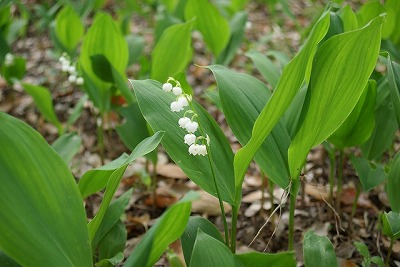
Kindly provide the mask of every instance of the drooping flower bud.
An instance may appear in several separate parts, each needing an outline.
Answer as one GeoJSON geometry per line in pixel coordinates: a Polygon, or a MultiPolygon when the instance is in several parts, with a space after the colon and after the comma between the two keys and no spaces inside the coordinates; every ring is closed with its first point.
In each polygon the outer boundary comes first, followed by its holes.
{"type": "Polygon", "coordinates": [[[196,131],[198,127],[198,123],[194,121],[192,121],[188,123],[185,126],[186,130],[190,133],[192,133],[196,132],[196,131]]]}
{"type": "Polygon", "coordinates": [[[191,154],[195,156],[198,154],[198,145],[194,144],[190,145],[188,150],[189,152],[189,154],[191,154]]]}
{"type": "Polygon", "coordinates": [[[189,104],[187,98],[184,96],[180,96],[177,101],[181,103],[183,107],[188,106],[189,104]]]}
{"type": "Polygon", "coordinates": [[[194,144],[196,140],[196,136],[193,134],[186,134],[184,137],[184,143],[190,146],[190,145],[194,144]]]}
{"type": "Polygon", "coordinates": [[[182,92],[182,88],[175,86],[177,87],[173,87],[172,90],[172,92],[177,96],[181,95],[183,91],[182,92]]]}
{"type": "Polygon", "coordinates": [[[162,87],[163,91],[167,92],[171,92],[173,87],[172,84],[167,82],[168,83],[164,83],[162,87]]]}
{"type": "Polygon", "coordinates": [[[77,77],[76,80],[76,84],[78,85],[82,85],[84,82],[84,78],[82,77],[77,77]]]}
{"type": "Polygon", "coordinates": [[[178,122],[180,127],[184,129],[185,129],[186,124],[190,122],[191,122],[190,118],[184,117],[182,118],[180,118],[178,122]]]}
{"type": "Polygon", "coordinates": [[[183,107],[181,103],[177,101],[175,101],[171,103],[170,107],[173,112],[178,112],[184,109],[183,108],[183,107]]]}
{"type": "Polygon", "coordinates": [[[205,156],[207,153],[206,145],[197,145],[197,151],[199,155],[205,156]]]}

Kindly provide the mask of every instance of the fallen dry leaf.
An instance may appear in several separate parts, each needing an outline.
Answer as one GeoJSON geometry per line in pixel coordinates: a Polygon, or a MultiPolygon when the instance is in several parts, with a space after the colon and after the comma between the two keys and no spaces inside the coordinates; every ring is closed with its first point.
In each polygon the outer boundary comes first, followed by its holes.
{"type": "Polygon", "coordinates": [[[310,184],[305,184],[305,193],[310,196],[318,200],[323,200],[324,198],[326,201],[329,197],[329,193],[328,193],[326,188],[312,185],[310,184]]]}
{"type": "MultiPolygon", "coordinates": [[[[216,216],[221,214],[219,203],[217,198],[211,195],[204,191],[198,191],[199,195],[200,195],[200,199],[193,202],[192,205],[192,211],[194,212],[203,214],[211,216],[216,216]]],[[[231,212],[231,208],[228,204],[224,203],[224,207],[225,213],[231,212]]]]}
{"type": "Polygon", "coordinates": [[[180,167],[175,164],[170,164],[172,163],[168,164],[158,164],[157,167],[157,174],[164,177],[168,178],[179,179],[187,179],[187,175],[182,171],[180,167]]]}

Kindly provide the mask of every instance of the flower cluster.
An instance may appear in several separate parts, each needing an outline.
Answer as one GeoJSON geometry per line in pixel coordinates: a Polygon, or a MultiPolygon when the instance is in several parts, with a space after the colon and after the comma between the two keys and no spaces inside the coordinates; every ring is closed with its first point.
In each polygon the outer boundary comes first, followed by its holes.
{"type": "MultiPolygon", "coordinates": [[[[184,143],[189,146],[188,150],[189,154],[196,155],[200,155],[204,156],[207,155],[207,148],[204,139],[209,146],[209,138],[207,134],[206,137],[200,136],[196,136],[195,134],[198,129],[199,125],[194,119],[198,116],[197,115],[194,110],[191,108],[186,110],[183,117],[178,120],[179,126],[184,129],[189,133],[184,136],[184,143]],[[191,114],[191,118],[187,117],[188,114],[191,114]],[[197,144],[200,140],[201,144],[197,144]]],[[[172,92],[176,96],[176,100],[171,103],[170,107],[172,112],[179,112],[185,110],[186,107],[190,107],[190,103],[192,99],[191,95],[185,94],[178,80],[177,82],[174,78],[170,77],[167,82],[163,84],[162,89],[166,92],[172,92]],[[175,83],[174,87],[171,82],[175,83]]]]}
{"type": "Polygon", "coordinates": [[[68,80],[70,83],[74,83],[77,85],[81,85],[85,82],[84,81],[83,77],[79,77],[75,66],[72,64],[67,54],[65,53],[63,53],[63,54],[59,59],[61,66],[62,71],[68,73],[69,75],[68,80]]]}
{"type": "Polygon", "coordinates": [[[4,62],[5,66],[10,66],[14,65],[14,57],[11,53],[7,53],[5,56],[5,60],[4,62]]]}

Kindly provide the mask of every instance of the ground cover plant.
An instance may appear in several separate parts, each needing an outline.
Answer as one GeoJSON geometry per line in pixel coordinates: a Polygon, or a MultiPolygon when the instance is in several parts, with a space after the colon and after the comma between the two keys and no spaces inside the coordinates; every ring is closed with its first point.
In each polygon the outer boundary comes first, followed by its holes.
{"type": "Polygon", "coordinates": [[[395,0],[379,1],[299,1],[300,6],[285,0],[272,1],[145,0],[141,1],[55,1],[43,2],[5,1],[0,4],[1,127],[0,132],[0,264],[6,266],[320,266],[400,266],[400,261],[400,166],[397,136],[400,119],[400,2],[395,0]],[[288,31],[295,37],[282,39],[282,31],[288,31]],[[258,40],[264,26],[268,31],[258,40]]]}

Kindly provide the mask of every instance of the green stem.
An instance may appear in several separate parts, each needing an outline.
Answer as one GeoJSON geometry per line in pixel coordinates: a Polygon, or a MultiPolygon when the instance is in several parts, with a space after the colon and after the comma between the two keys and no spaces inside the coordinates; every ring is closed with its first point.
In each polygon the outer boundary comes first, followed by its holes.
{"type": "Polygon", "coordinates": [[[289,252],[294,250],[294,215],[295,211],[296,199],[299,189],[300,183],[299,179],[295,180],[290,181],[292,184],[290,188],[289,187],[290,193],[290,197],[289,216],[289,225],[288,248],[289,252]]]}
{"type": "Polygon", "coordinates": [[[275,186],[274,182],[270,179],[268,179],[268,190],[270,198],[271,206],[270,210],[271,222],[272,225],[275,225],[275,220],[273,214],[275,208],[274,207],[274,186],[275,186]]]}
{"type": "Polygon", "coordinates": [[[394,241],[394,240],[392,237],[390,240],[390,245],[389,249],[385,262],[385,267],[388,267],[389,266],[389,262],[393,247],[394,241]]]}
{"type": "Polygon", "coordinates": [[[349,228],[351,233],[355,232],[354,231],[353,226],[353,220],[356,212],[358,201],[360,195],[361,189],[361,184],[359,183],[357,183],[356,190],[356,194],[355,199],[352,206],[352,210],[349,223],[349,228]]]}
{"type": "Polygon", "coordinates": [[[232,253],[236,253],[236,239],[237,225],[238,213],[239,207],[233,206],[232,207],[232,217],[231,234],[231,251],[232,253]]]}
{"type": "Polygon", "coordinates": [[[329,203],[333,204],[333,195],[334,183],[335,167],[336,163],[335,150],[332,151],[334,152],[330,152],[328,151],[329,160],[330,164],[329,169],[329,184],[330,188],[329,195],[329,203]]]}
{"type": "Polygon", "coordinates": [[[344,153],[343,149],[340,149],[339,152],[339,157],[338,176],[337,186],[336,203],[336,210],[338,214],[340,210],[340,204],[342,189],[343,177],[344,159],[344,153]]]}
{"type": "Polygon", "coordinates": [[[98,150],[101,160],[102,165],[104,165],[105,152],[104,139],[104,129],[103,125],[104,121],[104,114],[100,114],[98,126],[97,124],[97,134],[98,140],[97,144],[98,150]]]}

